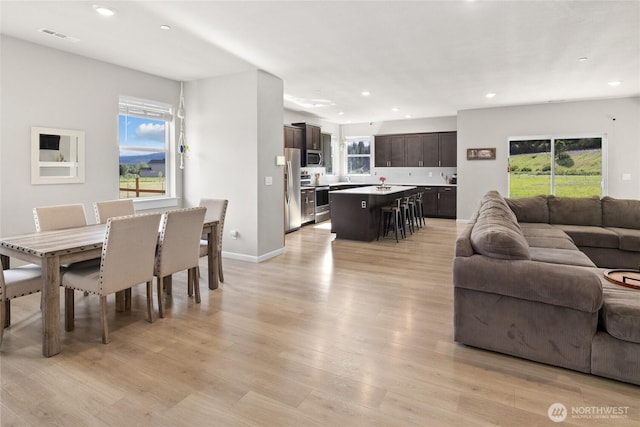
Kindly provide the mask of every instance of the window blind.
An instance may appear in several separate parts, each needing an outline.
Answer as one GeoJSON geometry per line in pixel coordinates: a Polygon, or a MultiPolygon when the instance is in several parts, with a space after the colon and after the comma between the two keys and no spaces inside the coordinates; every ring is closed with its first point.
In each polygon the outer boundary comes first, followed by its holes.
{"type": "Polygon", "coordinates": [[[119,114],[124,115],[141,118],[150,118],[158,120],[171,121],[173,120],[173,108],[170,104],[166,104],[142,99],[121,96],[119,99],[119,114]]]}

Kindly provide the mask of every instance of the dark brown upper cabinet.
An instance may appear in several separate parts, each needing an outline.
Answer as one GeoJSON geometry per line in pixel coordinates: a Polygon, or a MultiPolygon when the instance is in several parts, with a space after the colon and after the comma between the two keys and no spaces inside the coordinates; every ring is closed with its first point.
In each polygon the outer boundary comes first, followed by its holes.
{"type": "Polygon", "coordinates": [[[389,136],[375,136],[375,161],[374,163],[376,167],[401,167],[405,165],[405,150],[404,135],[391,135],[389,136]]]}
{"type": "Polygon", "coordinates": [[[438,134],[439,140],[438,144],[439,148],[439,158],[440,162],[439,166],[444,167],[453,167],[457,166],[457,132],[444,132],[438,134]]]}
{"type": "Polygon", "coordinates": [[[292,123],[292,126],[302,128],[304,133],[305,149],[310,150],[322,150],[321,141],[321,128],[317,126],[312,125],[305,123],[292,123]]]}
{"type": "Polygon", "coordinates": [[[298,127],[288,126],[284,126],[284,136],[285,148],[292,148],[303,149],[304,141],[304,130],[298,127]]]}
{"type": "Polygon", "coordinates": [[[375,167],[383,167],[455,167],[457,162],[457,143],[456,132],[442,132],[440,133],[425,133],[375,136],[375,167]]]}

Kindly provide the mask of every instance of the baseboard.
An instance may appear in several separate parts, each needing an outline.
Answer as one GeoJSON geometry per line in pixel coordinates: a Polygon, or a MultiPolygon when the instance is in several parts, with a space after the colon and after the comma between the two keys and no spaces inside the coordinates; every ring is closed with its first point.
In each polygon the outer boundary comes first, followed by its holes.
{"type": "Polygon", "coordinates": [[[234,253],[223,251],[222,254],[223,258],[235,259],[248,262],[259,263],[283,254],[284,252],[284,248],[280,248],[276,250],[259,256],[252,256],[244,254],[234,253]]]}

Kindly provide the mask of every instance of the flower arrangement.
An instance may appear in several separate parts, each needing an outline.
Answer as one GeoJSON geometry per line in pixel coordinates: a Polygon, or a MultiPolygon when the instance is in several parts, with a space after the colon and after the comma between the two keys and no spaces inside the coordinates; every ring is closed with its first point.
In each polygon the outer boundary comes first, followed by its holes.
{"type": "Polygon", "coordinates": [[[386,177],[382,176],[379,178],[380,182],[380,186],[384,186],[385,180],[386,182],[386,177]]]}

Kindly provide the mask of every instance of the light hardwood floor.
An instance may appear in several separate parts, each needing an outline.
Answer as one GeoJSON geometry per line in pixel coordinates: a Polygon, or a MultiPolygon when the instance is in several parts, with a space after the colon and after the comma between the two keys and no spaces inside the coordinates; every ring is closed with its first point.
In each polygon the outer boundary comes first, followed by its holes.
{"type": "MultiPolygon", "coordinates": [[[[208,291],[203,279],[201,305],[186,297],[186,273],[174,275],[173,297],[167,301],[167,317],[150,324],[145,321],[145,285],[133,290],[133,310],[129,313],[115,313],[113,299],[110,303],[111,344],[100,344],[99,298],[76,295],[76,331],[63,334],[63,353],[48,359],[41,357],[39,295],[20,298],[12,303],[12,324],[0,349],[1,395],[0,425],[181,426],[440,426],[498,425],[511,426],[554,425],[546,415],[550,405],[557,402],[571,408],[628,406],[626,419],[566,419],[565,425],[637,425],[640,420],[640,387],[459,345],[452,340],[452,296],[451,267],[454,239],[463,226],[450,220],[428,220],[428,227],[396,245],[395,239],[369,243],[333,240],[326,222],[286,236],[286,254],[259,264],[224,259],[225,282],[217,291],[208,291]]],[[[201,268],[206,278],[206,259],[202,258],[201,268]]]]}

